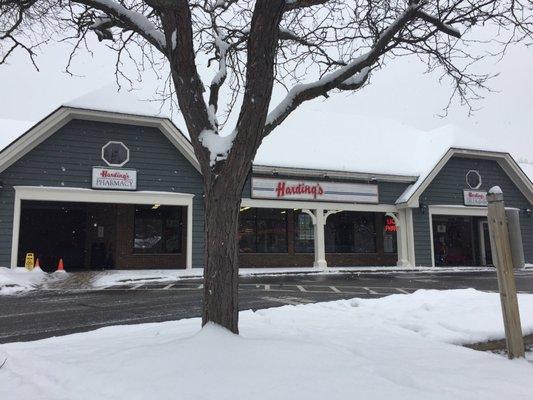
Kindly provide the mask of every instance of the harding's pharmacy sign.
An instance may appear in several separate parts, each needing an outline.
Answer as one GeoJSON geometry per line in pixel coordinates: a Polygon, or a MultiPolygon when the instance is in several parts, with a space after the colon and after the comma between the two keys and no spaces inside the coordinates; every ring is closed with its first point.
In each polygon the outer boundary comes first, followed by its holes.
{"type": "Polygon", "coordinates": [[[341,182],[292,180],[252,177],[252,197],[259,199],[296,200],[319,201],[362,203],[378,203],[378,186],[373,184],[339,183],[341,182]]]}
{"type": "Polygon", "coordinates": [[[95,189],[129,190],[137,190],[137,171],[128,169],[119,169],[99,167],[94,167],[92,171],[92,188],[95,189]]]}

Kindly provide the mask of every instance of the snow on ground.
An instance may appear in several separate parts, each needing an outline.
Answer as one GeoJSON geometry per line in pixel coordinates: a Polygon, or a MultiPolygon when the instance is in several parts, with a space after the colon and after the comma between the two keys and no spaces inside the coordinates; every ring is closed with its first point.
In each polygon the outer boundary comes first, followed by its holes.
{"type": "Polygon", "coordinates": [[[19,268],[11,269],[0,267],[0,295],[5,295],[14,294],[31,290],[37,285],[41,284],[50,275],[40,270],[29,271],[24,268],[19,268]]]}
{"type": "MultiPolygon", "coordinates": [[[[245,400],[280,399],[301,400],[384,399],[530,399],[533,392],[533,365],[524,360],[509,361],[501,355],[476,351],[455,344],[503,337],[499,295],[467,289],[447,291],[422,290],[410,295],[395,295],[380,299],[359,299],[241,312],[241,336],[233,335],[213,325],[199,331],[200,319],[191,319],[161,323],[110,327],[89,332],[31,342],[0,345],[0,362],[7,360],[0,372],[0,398],[28,400],[139,399],[240,399],[245,400]]],[[[533,295],[519,295],[525,334],[533,332],[533,295]]]]}
{"type": "MultiPolygon", "coordinates": [[[[399,272],[436,273],[441,272],[445,273],[467,271],[471,272],[478,271],[494,271],[494,268],[481,267],[477,268],[470,267],[434,268],[423,267],[407,268],[387,267],[329,267],[324,269],[320,269],[312,267],[308,268],[239,268],[239,276],[258,276],[276,275],[321,274],[332,274],[362,272],[384,273],[399,272]]],[[[110,270],[99,272],[94,272],[95,276],[91,281],[91,285],[96,288],[125,284],[130,284],[134,283],[138,284],[171,282],[183,279],[194,278],[203,278],[203,268],[194,268],[189,270],[110,270]]]]}

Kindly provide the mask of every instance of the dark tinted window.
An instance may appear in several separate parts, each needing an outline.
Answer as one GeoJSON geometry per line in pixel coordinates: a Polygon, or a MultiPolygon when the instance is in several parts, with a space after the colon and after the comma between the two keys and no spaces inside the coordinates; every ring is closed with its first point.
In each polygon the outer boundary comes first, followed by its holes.
{"type": "Polygon", "coordinates": [[[135,206],[134,229],[134,253],[164,254],[175,253],[181,253],[182,233],[182,208],[171,206],[143,206],[135,206]]]}

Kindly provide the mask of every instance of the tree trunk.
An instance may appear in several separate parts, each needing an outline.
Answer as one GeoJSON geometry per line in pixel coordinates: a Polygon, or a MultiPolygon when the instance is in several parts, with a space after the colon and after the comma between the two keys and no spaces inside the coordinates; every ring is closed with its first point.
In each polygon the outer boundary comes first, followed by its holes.
{"type": "Polygon", "coordinates": [[[206,188],[205,201],[205,255],[203,311],[202,324],[213,322],[228,329],[234,333],[238,334],[238,244],[237,240],[238,222],[242,192],[242,186],[232,179],[223,179],[220,175],[214,188],[206,188]]]}

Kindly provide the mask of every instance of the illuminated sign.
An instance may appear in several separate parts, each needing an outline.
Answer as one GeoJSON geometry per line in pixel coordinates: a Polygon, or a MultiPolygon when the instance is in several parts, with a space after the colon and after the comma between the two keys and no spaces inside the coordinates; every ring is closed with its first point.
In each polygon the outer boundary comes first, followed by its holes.
{"type": "Polygon", "coordinates": [[[386,217],[385,224],[384,228],[385,232],[397,232],[398,228],[393,218],[391,217],[386,217]]]}
{"type": "Polygon", "coordinates": [[[378,186],[374,184],[342,183],[338,182],[320,181],[294,180],[252,177],[252,197],[262,199],[293,200],[316,201],[346,202],[353,203],[378,203],[378,186]]]}

